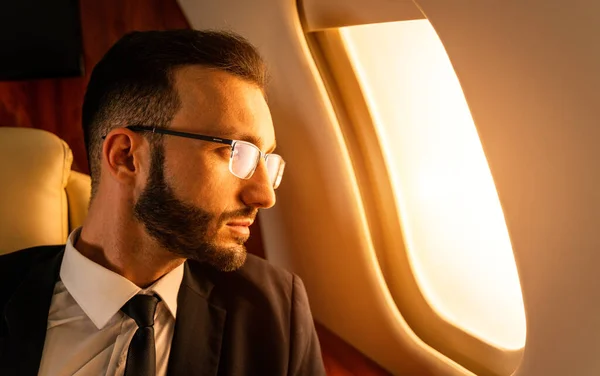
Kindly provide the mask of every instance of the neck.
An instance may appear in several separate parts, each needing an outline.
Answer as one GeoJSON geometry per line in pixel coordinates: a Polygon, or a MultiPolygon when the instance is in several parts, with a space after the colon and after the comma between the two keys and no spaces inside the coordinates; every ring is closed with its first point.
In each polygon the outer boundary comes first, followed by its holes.
{"type": "Polygon", "coordinates": [[[131,215],[127,216],[110,213],[103,215],[94,209],[93,204],[83,225],[81,233],[74,246],[81,254],[94,262],[126,278],[141,288],[146,288],[184,262],[185,259],[164,249],[152,238],[146,232],[143,225],[136,221],[131,215]],[[131,218],[126,221],[122,218],[131,218]]]}

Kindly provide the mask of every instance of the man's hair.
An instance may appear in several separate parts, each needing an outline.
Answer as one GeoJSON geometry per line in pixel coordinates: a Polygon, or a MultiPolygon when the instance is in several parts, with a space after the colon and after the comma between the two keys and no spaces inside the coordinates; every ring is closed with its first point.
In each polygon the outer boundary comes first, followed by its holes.
{"type": "Polygon", "coordinates": [[[264,62],[257,51],[246,39],[232,32],[187,30],[133,32],[126,35],[114,45],[94,68],[85,95],[82,112],[82,125],[92,183],[92,199],[96,194],[100,179],[102,145],[104,136],[117,127],[138,124],[167,128],[182,103],[174,86],[174,70],[181,67],[195,65],[211,68],[229,73],[256,85],[264,92],[266,81],[266,70],[264,62]]]}

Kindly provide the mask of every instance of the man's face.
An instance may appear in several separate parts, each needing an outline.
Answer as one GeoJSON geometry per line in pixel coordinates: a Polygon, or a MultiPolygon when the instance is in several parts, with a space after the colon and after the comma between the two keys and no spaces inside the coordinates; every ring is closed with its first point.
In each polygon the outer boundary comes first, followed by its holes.
{"type": "MultiPolygon", "coordinates": [[[[265,163],[262,159],[253,176],[246,180],[234,176],[229,170],[230,146],[222,144],[171,136],[163,136],[162,144],[150,145],[152,158],[150,171],[146,186],[135,204],[134,211],[136,218],[143,223],[147,231],[167,250],[183,257],[209,263],[220,270],[229,271],[237,269],[244,263],[246,256],[245,242],[249,236],[248,226],[253,222],[259,208],[273,207],[275,200],[274,192],[267,175],[265,163]]],[[[199,67],[186,67],[175,72],[175,87],[179,94],[182,105],[169,127],[174,130],[252,142],[264,152],[272,152],[275,145],[274,131],[269,110],[261,90],[254,85],[226,73],[199,67]]]]}

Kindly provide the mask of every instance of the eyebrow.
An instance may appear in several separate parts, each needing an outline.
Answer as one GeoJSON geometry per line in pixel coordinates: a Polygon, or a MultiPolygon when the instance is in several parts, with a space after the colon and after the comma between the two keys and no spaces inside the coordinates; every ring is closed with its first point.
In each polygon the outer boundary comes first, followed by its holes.
{"type": "MultiPolygon", "coordinates": [[[[243,141],[245,141],[253,144],[260,148],[259,146],[263,144],[263,142],[261,138],[250,134],[239,134],[235,135],[226,133],[226,138],[243,141]]],[[[276,142],[275,140],[271,148],[267,149],[266,155],[267,154],[269,154],[273,152],[276,148],[276,142]]]]}

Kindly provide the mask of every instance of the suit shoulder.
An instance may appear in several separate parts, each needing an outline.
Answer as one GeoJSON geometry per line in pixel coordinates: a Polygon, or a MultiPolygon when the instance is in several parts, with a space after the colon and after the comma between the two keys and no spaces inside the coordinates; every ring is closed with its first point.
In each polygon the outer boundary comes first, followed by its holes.
{"type": "Polygon", "coordinates": [[[286,290],[290,290],[292,287],[294,276],[292,273],[278,266],[271,264],[266,260],[249,253],[246,262],[239,270],[235,272],[249,283],[255,284],[261,287],[272,287],[277,286],[286,290]]]}
{"type": "Polygon", "coordinates": [[[50,246],[38,246],[25,249],[2,255],[0,255],[0,279],[2,286],[7,286],[25,276],[33,266],[50,259],[56,255],[64,249],[64,245],[54,245],[50,246]]]}
{"type": "Polygon", "coordinates": [[[290,306],[292,296],[294,281],[294,275],[280,267],[271,264],[267,261],[256,256],[248,254],[245,264],[236,271],[228,272],[220,272],[213,269],[204,267],[203,272],[209,271],[210,278],[214,284],[214,288],[211,295],[213,299],[221,301],[225,304],[238,304],[244,301],[251,301],[255,304],[281,308],[290,306]]]}
{"type": "Polygon", "coordinates": [[[59,252],[64,249],[65,245],[48,245],[44,246],[37,246],[24,249],[5,254],[0,255],[0,266],[10,266],[25,264],[34,264],[45,259],[51,258],[59,252]]]}

